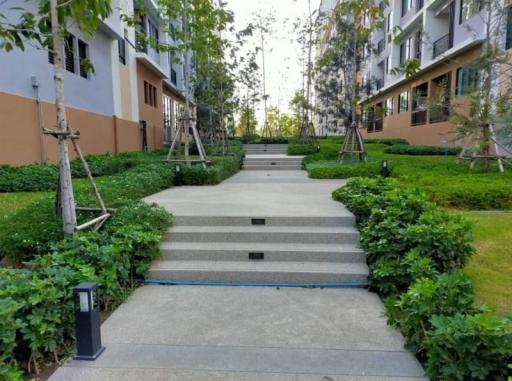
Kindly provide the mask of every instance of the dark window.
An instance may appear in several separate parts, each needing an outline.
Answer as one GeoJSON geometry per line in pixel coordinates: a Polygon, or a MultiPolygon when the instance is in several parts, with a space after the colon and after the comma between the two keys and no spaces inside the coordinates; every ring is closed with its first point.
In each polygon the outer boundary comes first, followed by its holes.
{"type": "Polygon", "coordinates": [[[72,34],[68,35],[65,41],[65,64],[66,70],[71,71],[69,72],[75,73],[75,61],[74,44],[75,38],[72,34]]]}
{"type": "Polygon", "coordinates": [[[413,0],[402,0],[402,17],[412,8],[413,4],[413,0]]]}
{"type": "Polygon", "coordinates": [[[415,47],[414,58],[419,59],[417,60],[421,61],[421,57],[422,51],[421,53],[422,47],[422,33],[421,31],[417,31],[415,34],[415,47]]]}
{"type": "MultiPolygon", "coordinates": [[[[153,42],[154,43],[158,44],[159,42],[159,32],[157,27],[149,18],[148,21],[149,35],[153,42]]],[[[158,49],[159,48],[155,49],[158,50],[158,49]]]]}
{"type": "Polygon", "coordinates": [[[394,99],[395,98],[391,97],[385,100],[384,115],[385,117],[392,116],[394,111],[394,99]]]}
{"type": "Polygon", "coordinates": [[[126,42],[124,39],[120,39],[118,40],[119,56],[119,61],[124,65],[126,65],[126,42]]]}
{"type": "Polygon", "coordinates": [[[427,120],[427,108],[428,86],[428,82],[414,88],[412,103],[411,124],[412,126],[426,124],[427,120]]]}
{"type": "Polygon", "coordinates": [[[378,103],[376,106],[375,111],[374,130],[375,132],[379,132],[383,130],[383,118],[384,112],[383,103],[378,103]]]}
{"type": "Polygon", "coordinates": [[[88,78],[88,74],[87,69],[85,63],[84,65],[85,60],[88,60],[88,45],[84,42],[79,39],[78,42],[78,51],[80,67],[80,76],[84,78],[88,78]]]}
{"type": "Polygon", "coordinates": [[[460,17],[459,23],[461,23],[472,17],[474,15],[482,10],[484,5],[484,1],[482,0],[461,0],[460,17]]]}
{"type": "Polygon", "coordinates": [[[406,91],[399,94],[398,101],[398,113],[400,113],[408,111],[409,107],[409,95],[408,91],[406,91]]]}
{"type": "Polygon", "coordinates": [[[478,88],[479,80],[479,74],[478,70],[475,66],[469,65],[468,66],[462,67],[457,70],[456,87],[456,95],[461,96],[468,95],[472,93],[478,88]]]}
{"type": "Polygon", "coordinates": [[[146,81],[144,81],[144,98],[145,104],[152,106],[156,108],[157,106],[157,96],[156,87],[146,81]]]}
{"type": "Polygon", "coordinates": [[[171,83],[175,85],[176,87],[177,85],[177,74],[175,70],[171,68],[171,83]]]}
{"type": "Polygon", "coordinates": [[[409,37],[407,40],[400,45],[400,62],[401,64],[405,62],[411,58],[411,49],[412,37],[409,37]]]}
{"type": "Polygon", "coordinates": [[[506,49],[508,49],[512,48],[512,8],[508,8],[507,23],[506,42],[506,49]]]}
{"type": "Polygon", "coordinates": [[[430,108],[430,123],[434,123],[446,121],[450,118],[450,97],[451,77],[450,72],[446,74],[436,78],[432,82],[432,87],[431,96],[435,101],[436,104],[430,108]]]}
{"type": "Polygon", "coordinates": [[[366,128],[368,133],[370,133],[374,132],[374,118],[375,112],[373,107],[371,107],[367,110],[366,115],[366,128]]]}
{"type": "Polygon", "coordinates": [[[53,46],[51,46],[47,49],[49,49],[48,54],[48,61],[50,64],[54,64],[54,54],[52,50],[53,50],[53,46]]]}
{"type": "Polygon", "coordinates": [[[389,32],[391,31],[392,16],[392,12],[390,12],[390,14],[389,12],[387,16],[386,27],[386,31],[389,32]]]}

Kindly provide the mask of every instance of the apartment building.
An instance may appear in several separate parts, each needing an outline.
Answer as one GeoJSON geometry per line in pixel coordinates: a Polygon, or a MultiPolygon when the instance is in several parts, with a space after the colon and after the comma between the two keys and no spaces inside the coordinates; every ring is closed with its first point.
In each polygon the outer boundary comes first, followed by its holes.
{"type": "MultiPolygon", "coordinates": [[[[367,138],[404,138],[413,144],[448,145],[460,144],[455,140],[454,125],[449,122],[450,113],[453,108],[460,109],[468,105],[467,95],[478,85],[479,74],[472,64],[478,59],[481,47],[486,38],[485,21],[488,16],[478,0],[392,0],[388,6],[381,5],[385,18],[384,29],[376,31],[372,37],[373,53],[369,56],[361,77],[368,90],[366,101],[367,108],[363,115],[363,135],[367,138]],[[413,58],[419,63],[419,70],[412,80],[392,70],[401,64],[413,58]]],[[[510,43],[503,39],[503,49],[508,48],[510,43]]]]}
{"type": "MultiPolygon", "coordinates": [[[[336,84],[340,82],[342,73],[333,71],[328,68],[317,74],[315,81],[314,102],[316,109],[316,113],[315,128],[317,136],[342,135],[345,133],[345,121],[336,113],[337,101],[344,99],[341,96],[336,99],[330,99],[322,93],[326,87],[332,88],[333,92],[336,92],[336,84]]],[[[340,0],[321,0],[318,13],[320,34],[318,37],[318,41],[316,53],[316,57],[321,57],[325,54],[331,40],[335,38],[337,32],[331,16],[334,8],[340,0]]]]}
{"type": "MultiPolygon", "coordinates": [[[[479,0],[390,0],[388,5],[382,1],[379,5],[384,16],[384,27],[373,32],[369,46],[363,49],[366,53],[357,74],[363,93],[360,112],[362,133],[367,138],[404,138],[414,144],[445,145],[460,144],[455,140],[454,125],[449,121],[451,110],[468,106],[467,95],[478,85],[479,74],[472,64],[477,60],[486,37],[485,22],[487,15],[479,0]],[[419,65],[419,70],[411,80],[396,70],[403,62],[415,59],[419,65]]],[[[512,46],[512,11],[508,16],[503,18],[503,28],[506,32],[501,42],[503,50],[512,46]]],[[[329,42],[337,34],[332,25],[328,25],[322,29],[318,53],[322,54],[329,42]]],[[[327,117],[318,116],[318,131],[333,130],[332,124],[341,122],[328,113],[327,117]]],[[[320,11],[330,12],[340,0],[322,0],[320,11]]],[[[317,105],[321,115],[326,106],[317,101],[317,105]]],[[[340,73],[328,73],[332,77],[340,77],[340,73]]],[[[343,100],[343,94],[338,98],[343,100]]]]}
{"type": "MultiPolygon", "coordinates": [[[[65,68],[65,99],[70,127],[81,133],[80,144],[84,154],[100,154],[139,150],[160,148],[172,138],[186,96],[192,97],[184,91],[182,65],[176,63],[168,52],[158,51],[137,41],[135,28],[126,26],[120,18],[122,13],[131,14],[134,10],[134,1],[114,0],[110,17],[103,21],[93,37],[83,35],[79,30],[71,29],[64,48],[65,68]],[[82,62],[86,58],[94,66],[94,73],[87,73],[82,62]]],[[[16,50],[9,52],[0,51],[0,164],[18,165],[39,162],[57,162],[57,146],[53,138],[41,134],[41,128],[54,128],[56,123],[53,72],[53,54],[31,42],[24,51],[16,50]]],[[[173,44],[172,38],[166,35],[166,21],[161,18],[153,0],[146,0],[147,15],[141,19],[138,29],[163,43],[173,44]]],[[[17,4],[0,5],[0,11],[11,21],[15,21],[19,11],[10,9],[17,4]]],[[[27,2],[19,0],[19,5],[37,14],[38,1],[32,0],[27,2]]]]}

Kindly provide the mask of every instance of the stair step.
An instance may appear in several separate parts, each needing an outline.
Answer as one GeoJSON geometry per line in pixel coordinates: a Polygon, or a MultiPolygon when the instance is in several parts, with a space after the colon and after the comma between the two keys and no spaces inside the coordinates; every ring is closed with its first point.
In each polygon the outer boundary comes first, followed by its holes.
{"type": "Polygon", "coordinates": [[[301,262],[334,262],[357,263],[366,263],[366,258],[363,251],[355,245],[351,244],[342,245],[340,244],[300,244],[288,243],[289,244],[278,243],[224,242],[165,242],[160,246],[163,254],[162,259],[171,260],[202,260],[231,261],[249,261],[249,253],[264,253],[264,261],[290,262],[292,261],[301,262]]]}
{"type": "Polygon", "coordinates": [[[297,226],[262,226],[257,225],[253,226],[176,226],[167,231],[167,239],[176,242],[252,242],[303,243],[329,243],[356,244],[359,240],[359,232],[353,227],[315,227],[309,226],[305,227],[297,226]]]}
{"type": "Polygon", "coordinates": [[[154,262],[148,274],[147,281],[152,282],[162,281],[172,283],[172,281],[183,282],[243,283],[302,284],[355,283],[362,285],[366,283],[368,272],[367,264],[357,263],[307,262],[276,262],[254,261],[249,262],[233,261],[174,261],[163,260],[154,262]]]}
{"type": "Polygon", "coordinates": [[[353,227],[355,220],[354,215],[346,213],[347,215],[336,217],[319,217],[301,216],[297,217],[275,216],[223,216],[184,216],[182,215],[174,217],[174,226],[249,226],[253,226],[253,219],[258,220],[264,220],[266,226],[295,226],[334,227],[353,227]]]}
{"type": "Polygon", "coordinates": [[[299,165],[245,165],[242,167],[246,170],[301,170],[303,166],[299,165]]]}

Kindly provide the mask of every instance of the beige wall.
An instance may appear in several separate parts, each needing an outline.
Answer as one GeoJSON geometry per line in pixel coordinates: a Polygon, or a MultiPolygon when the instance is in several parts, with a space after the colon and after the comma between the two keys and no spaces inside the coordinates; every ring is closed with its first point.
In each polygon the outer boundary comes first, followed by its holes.
{"type": "Polygon", "coordinates": [[[451,95],[451,105],[458,110],[463,110],[467,104],[467,99],[455,95],[457,69],[462,66],[466,65],[477,58],[479,53],[479,47],[463,54],[458,57],[447,62],[443,63],[408,82],[376,97],[372,102],[373,106],[393,96],[394,108],[392,116],[384,117],[383,124],[383,131],[368,133],[366,129],[361,130],[364,138],[370,139],[389,138],[403,138],[412,144],[420,144],[442,146],[444,140],[450,145],[458,145],[455,133],[455,127],[452,123],[448,122],[429,123],[427,118],[427,123],[423,125],[411,126],[411,117],[413,90],[416,86],[429,82],[429,95],[432,95],[433,87],[430,81],[447,73],[451,73],[450,93],[451,95]],[[409,91],[409,107],[407,112],[398,113],[398,95],[405,91],[409,91]]]}
{"type": "MultiPolygon", "coordinates": [[[[41,150],[36,101],[32,99],[0,92],[0,164],[19,165],[40,162],[41,150]]],[[[94,154],[117,153],[127,151],[140,150],[140,133],[138,123],[109,116],[102,115],[67,107],[67,115],[69,124],[72,129],[80,132],[81,136],[79,143],[84,154],[94,154]]],[[[42,121],[45,128],[51,129],[55,128],[56,121],[55,108],[54,104],[42,102],[42,121]]],[[[57,156],[57,144],[53,137],[45,136],[44,140],[46,146],[48,162],[56,162],[57,156]]],[[[74,151],[70,148],[71,158],[75,157],[74,151]]]]}
{"type": "Polygon", "coordinates": [[[127,66],[120,63],[119,65],[120,77],[121,101],[122,112],[121,114],[124,119],[131,120],[133,119],[133,114],[131,100],[131,81],[129,68],[127,66]]]}

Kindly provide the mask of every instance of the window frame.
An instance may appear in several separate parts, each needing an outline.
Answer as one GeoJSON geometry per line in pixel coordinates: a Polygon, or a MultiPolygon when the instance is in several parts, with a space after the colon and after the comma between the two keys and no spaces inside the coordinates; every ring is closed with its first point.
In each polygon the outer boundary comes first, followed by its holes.
{"type": "Polygon", "coordinates": [[[455,96],[467,96],[476,91],[478,87],[480,80],[481,75],[477,67],[473,64],[470,64],[457,68],[456,73],[455,96]],[[463,77],[465,73],[465,78],[463,77]]]}
{"type": "Polygon", "coordinates": [[[404,113],[409,111],[409,91],[408,90],[401,92],[398,96],[398,113],[404,113]],[[402,107],[405,105],[405,108],[402,107]],[[405,98],[405,103],[404,101],[405,98]]]}

